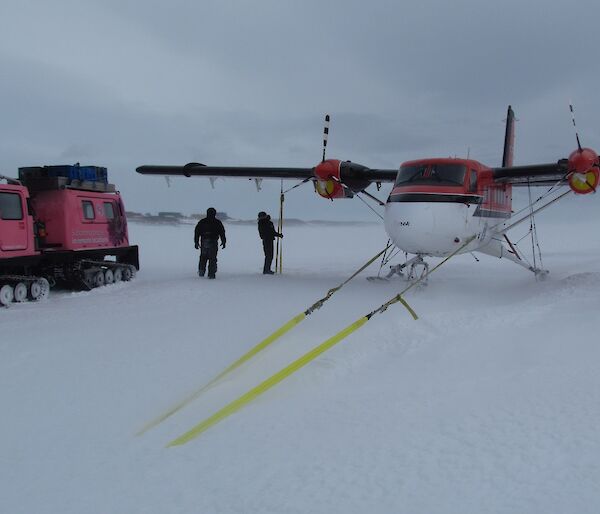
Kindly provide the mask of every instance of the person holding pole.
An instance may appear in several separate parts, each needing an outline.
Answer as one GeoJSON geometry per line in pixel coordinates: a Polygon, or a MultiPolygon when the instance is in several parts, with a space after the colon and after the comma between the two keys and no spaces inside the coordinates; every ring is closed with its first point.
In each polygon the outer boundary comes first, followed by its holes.
{"type": "Polygon", "coordinates": [[[272,259],[273,261],[274,243],[275,238],[283,238],[283,234],[276,231],[269,215],[266,212],[262,211],[258,213],[258,229],[261,240],[262,239],[264,254],[264,259],[263,274],[271,275],[275,273],[271,269],[272,259]]]}

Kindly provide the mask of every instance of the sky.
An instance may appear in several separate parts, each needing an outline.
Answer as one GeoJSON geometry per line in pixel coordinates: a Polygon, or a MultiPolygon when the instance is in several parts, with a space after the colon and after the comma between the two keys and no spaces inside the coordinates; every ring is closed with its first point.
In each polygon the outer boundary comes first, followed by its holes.
{"type": "MultiPolygon", "coordinates": [[[[422,157],[467,155],[491,166],[500,166],[506,109],[511,103],[517,115],[515,163],[552,162],[569,154],[576,145],[568,104],[573,101],[582,144],[600,149],[600,104],[597,44],[600,4],[591,0],[490,2],[477,0],[399,2],[383,0],[225,1],[55,0],[0,0],[0,173],[16,176],[18,166],[75,163],[106,166],[128,209],[140,212],[179,211],[187,214],[205,211],[210,205],[237,218],[253,218],[259,210],[278,211],[279,181],[263,181],[260,194],[249,180],[217,180],[214,191],[208,179],[180,178],[143,177],[135,172],[137,165],[197,162],[214,165],[313,166],[321,160],[324,115],[332,115],[327,156],[378,168],[396,168],[404,161],[422,157]]],[[[359,200],[328,201],[317,196],[308,184],[286,195],[287,218],[376,221],[375,215],[359,200]]],[[[388,185],[377,194],[385,199],[388,185]]]]}

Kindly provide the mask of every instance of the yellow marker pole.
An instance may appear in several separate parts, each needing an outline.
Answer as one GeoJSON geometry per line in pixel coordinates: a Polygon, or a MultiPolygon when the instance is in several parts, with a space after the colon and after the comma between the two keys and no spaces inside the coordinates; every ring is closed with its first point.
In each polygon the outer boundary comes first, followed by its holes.
{"type": "MultiPolygon", "coordinates": [[[[281,275],[283,272],[282,260],[283,248],[283,241],[281,238],[277,238],[278,240],[277,244],[278,246],[278,263],[276,260],[276,270],[278,270],[281,275]]],[[[283,206],[285,197],[283,191],[282,191],[280,195],[280,208],[278,226],[278,232],[282,235],[283,227],[283,206]]]]}

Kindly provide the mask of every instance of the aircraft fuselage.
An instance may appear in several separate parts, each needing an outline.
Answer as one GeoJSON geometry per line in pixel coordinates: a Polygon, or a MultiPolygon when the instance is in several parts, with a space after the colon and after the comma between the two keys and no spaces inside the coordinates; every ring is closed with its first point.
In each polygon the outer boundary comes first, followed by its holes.
{"type": "Polygon", "coordinates": [[[476,161],[463,159],[427,159],[403,163],[385,207],[385,228],[390,238],[396,246],[407,253],[443,257],[463,246],[468,238],[475,236],[474,240],[460,251],[469,252],[488,245],[494,235],[498,233],[500,225],[511,215],[512,190],[510,185],[492,183],[490,170],[476,161]]]}

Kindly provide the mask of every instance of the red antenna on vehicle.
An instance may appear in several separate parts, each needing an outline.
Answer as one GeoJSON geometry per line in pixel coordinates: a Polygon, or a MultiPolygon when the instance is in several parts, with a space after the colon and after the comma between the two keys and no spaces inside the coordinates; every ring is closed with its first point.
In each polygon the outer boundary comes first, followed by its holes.
{"type": "Polygon", "coordinates": [[[326,149],[329,131],[329,126],[330,118],[329,114],[326,114],[325,118],[325,122],[323,136],[323,147],[322,162],[324,162],[325,161],[326,149]]]}

